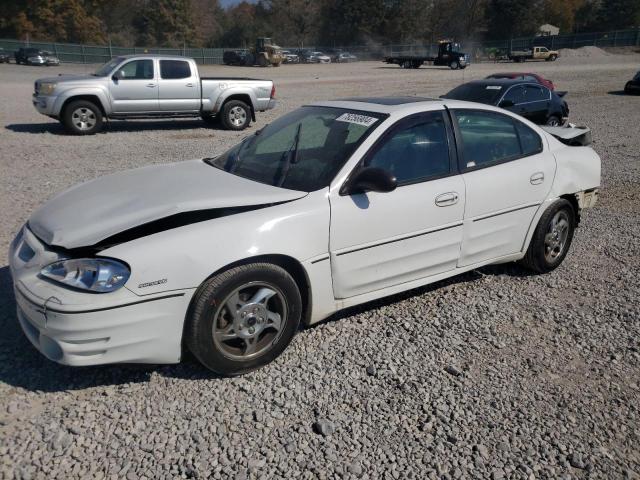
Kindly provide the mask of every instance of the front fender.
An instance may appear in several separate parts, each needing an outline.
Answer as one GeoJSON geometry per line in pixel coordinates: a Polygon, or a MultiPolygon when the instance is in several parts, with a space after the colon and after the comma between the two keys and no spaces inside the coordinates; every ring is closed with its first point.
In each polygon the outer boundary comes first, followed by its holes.
{"type": "Polygon", "coordinates": [[[67,101],[76,97],[89,96],[93,96],[97,97],[105,114],[108,115],[111,113],[111,104],[109,100],[109,95],[106,89],[100,86],[88,86],[86,87],[73,87],[66,90],[62,90],[58,95],[54,103],[53,114],[57,116],[61,115],[62,107],[67,101]]]}
{"type": "Polygon", "coordinates": [[[327,188],[310,194],[300,199],[273,206],[188,225],[154,234],[106,249],[100,255],[119,259],[131,266],[131,275],[126,287],[137,295],[145,295],[167,291],[199,287],[209,276],[230,264],[260,255],[284,255],[295,259],[302,264],[306,261],[328,253],[330,215],[327,188]]]}

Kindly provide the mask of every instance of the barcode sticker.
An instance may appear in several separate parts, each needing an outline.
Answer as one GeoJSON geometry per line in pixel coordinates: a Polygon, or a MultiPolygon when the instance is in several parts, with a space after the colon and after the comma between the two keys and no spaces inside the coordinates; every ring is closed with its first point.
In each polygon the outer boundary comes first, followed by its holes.
{"type": "Polygon", "coordinates": [[[494,86],[490,85],[486,87],[486,89],[493,90],[499,90],[503,87],[499,86],[494,86]]]}
{"type": "Polygon", "coordinates": [[[351,113],[343,113],[340,117],[336,118],[336,121],[346,122],[349,123],[353,123],[368,127],[374,124],[377,120],[377,118],[364,115],[357,114],[351,113]]]}

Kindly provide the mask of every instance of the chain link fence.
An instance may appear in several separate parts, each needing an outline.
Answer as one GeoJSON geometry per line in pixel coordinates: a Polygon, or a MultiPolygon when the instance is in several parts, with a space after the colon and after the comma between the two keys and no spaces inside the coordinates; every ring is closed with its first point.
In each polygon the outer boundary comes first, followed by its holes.
{"type": "MultiPolygon", "coordinates": [[[[54,53],[62,62],[100,64],[105,63],[115,56],[141,53],[181,55],[191,57],[199,64],[222,64],[224,50],[235,50],[231,48],[154,48],[103,46],[59,43],[43,42],[30,42],[8,39],[0,39],[0,47],[11,54],[22,47],[30,47],[54,53]]],[[[473,59],[480,60],[487,57],[487,51],[506,51],[528,48],[534,45],[547,47],[551,49],[578,48],[586,46],[609,47],[619,47],[640,46],[640,28],[617,31],[520,38],[498,41],[468,42],[463,43],[462,50],[471,54],[473,59]]],[[[325,45],[304,46],[304,50],[318,51],[335,50],[344,50],[354,54],[361,60],[382,60],[385,56],[400,55],[436,55],[438,48],[438,44],[404,44],[370,45],[338,46],[329,47],[325,45]]],[[[297,51],[302,47],[289,47],[288,50],[297,51]]]]}

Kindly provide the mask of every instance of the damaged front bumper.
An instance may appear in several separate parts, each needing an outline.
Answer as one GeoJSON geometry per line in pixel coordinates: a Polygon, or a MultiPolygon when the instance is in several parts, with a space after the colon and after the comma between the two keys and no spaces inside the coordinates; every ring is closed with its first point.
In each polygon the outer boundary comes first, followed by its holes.
{"type": "Polygon", "coordinates": [[[184,290],[144,296],[137,295],[125,288],[107,294],[99,294],[74,290],[56,284],[40,276],[40,269],[60,255],[50,250],[25,227],[21,233],[12,244],[9,259],[17,307],[17,318],[24,333],[31,343],[47,358],[62,364],[77,366],[124,362],[129,363],[177,363],[181,356],[181,341],[184,319],[193,290],[184,290]]]}

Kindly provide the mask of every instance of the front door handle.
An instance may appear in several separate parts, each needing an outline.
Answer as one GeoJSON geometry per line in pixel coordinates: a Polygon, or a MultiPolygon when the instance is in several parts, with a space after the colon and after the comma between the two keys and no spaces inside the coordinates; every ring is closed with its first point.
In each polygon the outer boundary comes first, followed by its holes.
{"type": "Polygon", "coordinates": [[[438,195],[435,199],[435,203],[437,206],[444,207],[453,205],[457,203],[459,198],[458,194],[455,192],[449,192],[438,195]]]}
{"type": "Polygon", "coordinates": [[[155,84],[153,83],[148,83],[146,86],[150,88],[156,87],[155,86],[155,84]]]}
{"type": "Polygon", "coordinates": [[[187,82],[186,87],[193,87],[193,84],[192,83],[188,83],[187,82]]]}
{"type": "Polygon", "coordinates": [[[532,185],[536,185],[541,184],[544,182],[544,173],[542,172],[537,172],[533,174],[532,174],[530,178],[530,182],[532,185]]]}

